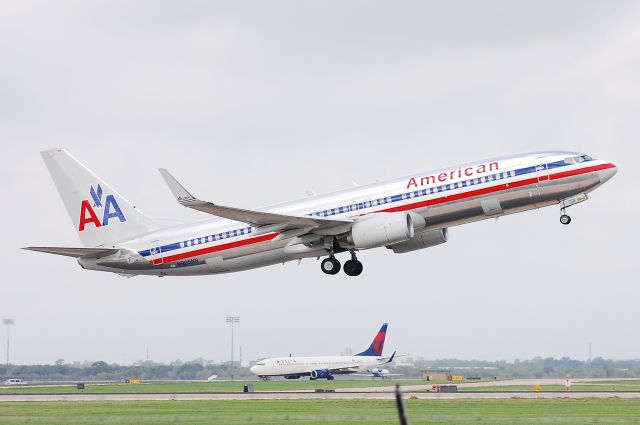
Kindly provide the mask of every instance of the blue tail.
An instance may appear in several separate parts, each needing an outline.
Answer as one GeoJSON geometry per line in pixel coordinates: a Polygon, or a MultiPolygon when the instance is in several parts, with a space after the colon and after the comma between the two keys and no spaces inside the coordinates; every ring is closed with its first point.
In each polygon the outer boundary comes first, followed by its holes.
{"type": "Polygon", "coordinates": [[[359,356],[380,356],[382,355],[386,334],[388,324],[384,323],[372,342],[368,349],[355,355],[359,356]]]}

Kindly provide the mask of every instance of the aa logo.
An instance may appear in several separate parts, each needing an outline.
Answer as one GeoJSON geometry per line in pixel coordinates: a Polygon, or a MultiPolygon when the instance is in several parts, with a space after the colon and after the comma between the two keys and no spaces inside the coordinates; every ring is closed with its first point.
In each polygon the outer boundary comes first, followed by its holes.
{"type": "Polygon", "coordinates": [[[110,219],[117,218],[121,222],[125,222],[126,219],[119,206],[115,198],[112,194],[106,196],[104,200],[104,207],[102,202],[103,194],[102,187],[98,184],[96,190],[92,185],[90,189],[90,195],[93,201],[93,206],[89,200],[82,200],[81,207],[79,225],[79,231],[84,231],[87,224],[92,224],[96,227],[108,226],[110,219]],[[96,211],[100,212],[100,209],[103,209],[102,214],[102,219],[100,220],[96,211]]]}

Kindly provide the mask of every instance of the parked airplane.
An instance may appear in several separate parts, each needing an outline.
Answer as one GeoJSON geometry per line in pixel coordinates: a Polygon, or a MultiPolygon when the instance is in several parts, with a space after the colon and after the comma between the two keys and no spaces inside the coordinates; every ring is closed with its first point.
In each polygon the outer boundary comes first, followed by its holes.
{"type": "Polygon", "coordinates": [[[309,376],[311,380],[320,379],[334,380],[334,375],[341,374],[350,374],[371,369],[372,367],[392,362],[395,355],[395,351],[388,359],[382,356],[388,323],[384,323],[367,350],[353,356],[282,357],[270,358],[259,361],[250,368],[251,372],[263,378],[282,376],[288,379],[298,379],[303,376],[309,376]]]}
{"type": "Polygon", "coordinates": [[[84,269],[119,273],[126,276],[141,275],[200,275],[241,271],[309,257],[327,257],[321,263],[322,272],[332,275],[337,274],[342,266],[334,254],[348,251],[352,257],[343,266],[346,275],[357,276],[363,271],[362,263],[356,258],[357,251],[384,246],[396,253],[404,253],[447,243],[449,227],[480,220],[557,204],[561,207],[560,223],[569,224],[571,220],[564,209],[588,199],[587,194],[614,176],[618,170],[615,165],[580,153],[551,151],[504,157],[460,165],[295,201],[257,210],[228,207],[194,198],[166,169],[159,170],[180,205],[198,210],[217,217],[204,221],[168,226],[145,215],[63,149],[52,149],[41,153],[84,247],[29,247],[24,249],[74,257],[84,269]]]}
{"type": "Polygon", "coordinates": [[[389,379],[394,376],[402,376],[403,374],[390,373],[389,369],[383,368],[374,368],[367,371],[369,373],[361,374],[354,374],[354,376],[359,376],[370,377],[373,379],[378,378],[385,379],[389,379]]]}

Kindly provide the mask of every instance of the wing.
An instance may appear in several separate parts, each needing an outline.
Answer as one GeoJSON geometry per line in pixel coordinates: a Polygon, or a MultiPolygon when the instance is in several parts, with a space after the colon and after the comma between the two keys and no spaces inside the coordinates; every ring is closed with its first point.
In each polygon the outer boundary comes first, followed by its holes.
{"type": "Polygon", "coordinates": [[[243,209],[218,205],[210,202],[199,200],[192,195],[165,169],[159,170],[174,196],[181,205],[207,213],[216,216],[250,224],[257,227],[272,225],[280,225],[279,229],[307,228],[316,229],[333,227],[352,223],[350,220],[330,220],[318,217],[304,216],[295,216],[243,209]]]}
{"type": "Polygon", "coordinates": [[[326,369],[332,374],[353,374],[361,370],[357,367],[344,367],[342,368],[332,368],[326,369]]]}
{"type": "Polygon", "coordinates": [[[85,248],[63,247],[26,247],[22,249],[58,255],[73,257],[77,258],[80,257],[88,257],[99,258],[113,254],[119,251],[118,249],[98,248],[85,248]]]}

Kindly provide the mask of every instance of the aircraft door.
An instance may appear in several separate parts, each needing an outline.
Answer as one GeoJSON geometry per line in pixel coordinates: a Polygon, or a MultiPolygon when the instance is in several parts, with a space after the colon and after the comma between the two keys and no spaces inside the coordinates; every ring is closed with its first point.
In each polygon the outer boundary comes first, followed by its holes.
{"type": "Polygon", "coordinates": [[[547,157],[536,157],[535,160],[536,177],[538,182],[549,181],[549,170],[547,164],[547,157]]]}
{"type": "Polygon", "coordinates": [[[158,265],[163,264],[163,259],[162,246],[160,245],[158,240],[156,240],[151,242],[152,246],[152,248],[150,248],[150,253],[154,258],[150,261],[154,265],[158,265]]]}
{"type": "Polygon", "coordinates": [[[550,179],[549,175],[549,171],[546,157],[537,157],[535,159],[536,179],[537,177],[536,189],[539,202],[543,199],[545,192],[549,190],[544,187],[548,185],[550,179]]]}

